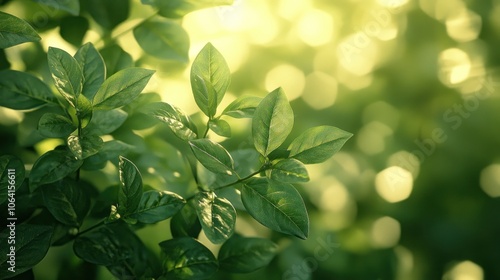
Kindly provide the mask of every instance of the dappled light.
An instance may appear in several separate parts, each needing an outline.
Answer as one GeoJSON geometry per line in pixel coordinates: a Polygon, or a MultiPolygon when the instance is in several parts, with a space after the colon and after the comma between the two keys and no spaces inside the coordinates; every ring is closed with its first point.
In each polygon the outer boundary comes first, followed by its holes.
{"type": "Polygon", "coordinates": [[[400,167],[396,166],[392,166],[383,170],[376,175],[375,182],[375,187],[378,194],[384,199],[388,202],[393,203],[399,202],[407,199],[410,195],[413,189],[413,177],[411,173],[404,169],[400,167]]]}

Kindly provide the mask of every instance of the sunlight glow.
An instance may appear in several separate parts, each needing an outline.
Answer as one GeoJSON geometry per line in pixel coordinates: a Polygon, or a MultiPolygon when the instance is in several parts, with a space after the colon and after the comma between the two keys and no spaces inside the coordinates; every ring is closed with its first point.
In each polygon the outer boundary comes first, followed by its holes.
{"type": "Polygon", "coordinates": [[[297,27],[298,36],[303,42],[309,45],[314,47],[323,45],[331,41],[333,37],[333,28],[334,24],[333,19],[331,15],[327,13],[317,9],[311,9],[304,14],[299,20],[297,27]]]}
{"type": "Polygon", "coordinates": [[[471,70],[471,61],[469,55],[465,52],[457,48],[451,48],[445,50],[440,54],[438,59],[440,67],[439,77],[441,81],[446,85],[451,86],[465,81],[469,77],[471,70]]]}
{"type": "Polygon", "coordinates": [[[384,199],[390,203],[394,203],[402,201],[408,198],[412,192],[413,186],[413,178],[412,174],[408,171],[398,166],[392,166],[378,173],[375,178],[375,185],[377,193],[384,199]]]}
{"type": "Polygon", "coordinates": [[[372,121],[361,128],[358,133],[357,141],[357,145],[361,150],[367,154],[372,155],[380,153],[384,151],[386,147],[386,143],[385,142],[387,137],[392,135],[393,131],[390,127],[383,123],[378,121],[372,121]]]}
{"type": "Polygon", "coordinates": [[[419,3],[422,10],[430,16],[439,20],[444,21],[449,17],[466,8],[465,3],[461,0],[420,0],[419,3]]]}
{"type": "Polygon", "coordinates": [[[443,280],[484,280],[484,272],[482,268],[478,265],[473,262],[466,260],[468,261],[463,261],[455,265],[444,275],[443,280]]]}
{"type": "Polygon", "coordinates": [[[313,72],[306,77],[305,84],[304,93],[302,96],[302,98],[308,105],[317,110],[328,108],[334,104],[337,96],[338,88],[338,84],[335,78],[331,76],[321,72],[313,72]]]}
{"type": "Polygon", "coordinates": [[[401,226],[399,222],[393,218],[386,216],[381,218],[380,218],[375,221],[372,226],[371,232],[371,236],[372,246],[376,248],[387,248],[395,246],[399,241],[401,234],[401,226]]]}
{"type": "Polygon", "coordinates": [[[322,180],[323,184],[325,182],[332,183],[322,191],[321,198],[319,202],[318,207],[324,210],[333,211],[339,211],[346,207],[349,199],[349,195],[344,185],[337,180],[333,180],[322,180]]]}
{"type": "Polygon", "coordinates": [[[292,65],[288,64],[280,64],[274,68],[269,71],[266,76],[265,83],[265,87],[268,92],[270,92],[278,87],[282,87],[287,96],[290,101],[300,97],[305,86],[306,80],[304,73],[298,68],[292,65]]]}
{"type": "Polygon", "coordinates": [[[342,67],[353,74],[361,76],[371,73],[375,65],[376,60],[379,54],[379,48],[374,42],[372,38],[368,37],[365,33],[360,31],[345,38],[342,41],[338,46],[338,54],[342,67]]]}
{"type": "Polygon", "coordinates": [[[482,170],[480,176],[480,185],[483,191],[491,197],[495,198],[496,197],[500,197],[500,164],[492,164],[482,170]]]}
{"type": "Polygon", "coordinates": [[[476,13],[472,11],[463,9],[461,12],[447,18],[446,23],[446,29],[449,36],[455,40],[459,42],[466,42],[471,41],[477,39],[481,30],[482,22],[482,18],[476,13]]]}
{"type": "Polygon", "coordinates": [[[278,14],[283,18],[289,20],[293,20],[300,16],[305,10],[309,9],[311,5],[310,0],[303,0],[299,1],[295,0],[281,0],[279,4],[278,10],[278,14]]]}

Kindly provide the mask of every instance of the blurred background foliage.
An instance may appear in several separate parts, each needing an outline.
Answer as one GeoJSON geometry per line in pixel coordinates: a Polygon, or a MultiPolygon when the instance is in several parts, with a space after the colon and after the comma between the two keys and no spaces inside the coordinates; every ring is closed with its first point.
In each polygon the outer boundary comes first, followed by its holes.
{"type": "MultiPolygon", "coordinates": [[[[232,83],[223,103],[227,104],[238,96],[249,94],[261,96],[279,86],[283,87],[294,108],[296,125],[290,140],[310,126],[333,125],[355,134],[343,150],[326,163],[308,167],[312,181],[298,187],[306,199],[311,219],[311,235],[306,241],[285,237],[267,230],[243,216],[237,221],[237,231],[245,235],[270,237],[280,245],[280,253],[269,267],[249,275],[218,275],[219,279],[440,279],[467,280],[500,279],[500,114],[500,71],[500,0],[288,0],[235,0],[233,5],[195,11],[179,20],[190,39],[189,62],[208,41],[221,51],[232,71],[232,83]]],[[[197,112],[189,81],[189,64],[184,61],[163,61],[144,53],[129,31],[138,21],[152,15],[151,8],[137,1],[81,1],[83,9],[79,17],[30,1],[0,1],[0,9],[29,21],[42,36],[43,40],[10,48],[0,54],[0,66],[33,73],[50,82],[46,59],[47,46],[56,46],[72,53],[83,42],[92,41],[106,58],[108,73],[132,65],[157,70],[146,91],[160,94],[144,95],[143,100],[160,98],[192,114],[197,112]]],[[[148,184],[172,190],[181,194],[194,184],[187,164],[165,128],[143,129],[143,120],[138,117],[126,121],[122,135],[119,130],[113,137],[135,146],[132,155],[148,184]]],[[[17,112],[0,107],[1,154],[13,153],[21,156],[29,164],[40,154],[58,145],[57,140],[38,140],[35,129],[40,113],[17,112]]],[[[67,258],[71,247],[54,248],[34,270],[48,279],[55,279],[54,272],[72,265],[67,258]]],[[[235,137],[223,143],[230,151],[252,146],[247,121],[229,119],[235,137]]],[[[167,222],[137,231],[154,251],[158,242],[170,237],[167,222]]],[[[117,183],[115,166],[107,165],[103,172],[85,171],[81,176],[103,188],[117,183]]],[[[104,269],[98,273],[103,280],[110,277],[104,269]]],[[[240,151],[240,160],[250,155],[240,151]]]]}

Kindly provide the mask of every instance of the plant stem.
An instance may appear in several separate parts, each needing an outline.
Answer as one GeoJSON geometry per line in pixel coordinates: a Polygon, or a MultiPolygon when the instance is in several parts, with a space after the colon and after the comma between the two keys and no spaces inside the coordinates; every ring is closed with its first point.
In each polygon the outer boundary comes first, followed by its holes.
{"type": "Polygon", "coordinates": [[[202,138],[206,138],[208,134],[209,130],[209,125],[211,120],[209,120],[206,125],[206,129],[204,133],[202,138]]]}
{"type": "Polygon", "coordinates": [[[76,236],[77,237],[86,233],[93,230],[94,229],[99,227],[103,225],[104,225],[105,219],[102,220],[98,223],[78,233],[76,236]]]}
{"type": "MultiPolygon", "coordinates": [[[[236,185],[245,181],[264,171],[268,169],[269,168],[265,165],[264,165],[256,171],[243,178],[241,178],[233,182],[222,186],[213,190],[219,190],[236,185]]],[[[188,201],[194,198],[196,194],[195,194],[185,199],[188,201]]]]}

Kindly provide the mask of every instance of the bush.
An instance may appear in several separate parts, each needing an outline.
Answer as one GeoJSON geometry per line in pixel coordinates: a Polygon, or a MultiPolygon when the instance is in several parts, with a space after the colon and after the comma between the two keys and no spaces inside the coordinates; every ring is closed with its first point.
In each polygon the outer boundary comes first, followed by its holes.
{"type": "MultiPolygon", "coordinates": [[[[1,202],[9,226],[0,233],[1,258],[2,278],[33,275],[32,268],[44,258],[51,247],[72,244],[73,252],[82,261],[71,261],[57,273],[61,277],[79,275],[85,279],[97,278],[97,266],[103,266],[120,279],[209,279],[219,270],[231,273],[249,273],[267,265],[278,251],[278,245],[266,238],[245,236],[234,228],[238,219],[251,217],[271,230],[303,239],[308,237],[309,221],[305,204],[293,184],[309,181],[305,165],[323,162],[340,150],[351,134],[332,126],[311,127],[286,145],[286,140],[293,128],[294,114],[285,94],[279,87],[264,97],[241,96],[224,108],[219,108],[230,82],[230,70],[223,57],[209,42],[193,61],[190,77],[193,96],[201,112],[191,117],[174,105],[163,102],[157,93],[142,93],[155,71],[136,67],[139,63],[117,45],[111,33],[116,26],[127,19],[130,7],[128,1],[86,1],[39,1],[55,12],[46,25],[55,24],[66,41],[78,47],[74,56],[57,47],[50,47],[46,54],[37,41],[43,38],[25,21],[12,15],[0,12],[1,36],[0,48],[4,49],[26,42],[33,42],[37,51],[31,59],[25,58],[26,71],[11,70],[5,58],[0,75],[0,106],[24,112],[24,117],[12,137],[10,154],[0,157],[1,202]],[[227,118],[251,118],[252,140],[229,152],[222,143],[209,138],[213,133],[230,140],[233,136],[227,118]],[[167,239],[159,244],[161,254],[147,246],[135,231],[167,220],[171,231],[164,234],[167,239]],[[95,22],[101,27],[104,47],[99,50],[91,43],[80,44],[87,30],[95,22]],[[46,55],[51,83],[43,82],[45,59],[33,59],[46,55]],[[207,243],[221,245],[216,258],[207,243]],[[201,230],[206,237],[205,245],[199,241],[201,230]]],[[[189,38],[176,19],[196,9],[231,1],[199,1],[197,5],[190,1],[158,1],[141,1],[154,8],[154,15],[142,21],[130,30],[145,53],[166,63],[186,63],[188,59],[189,38]]]]}

